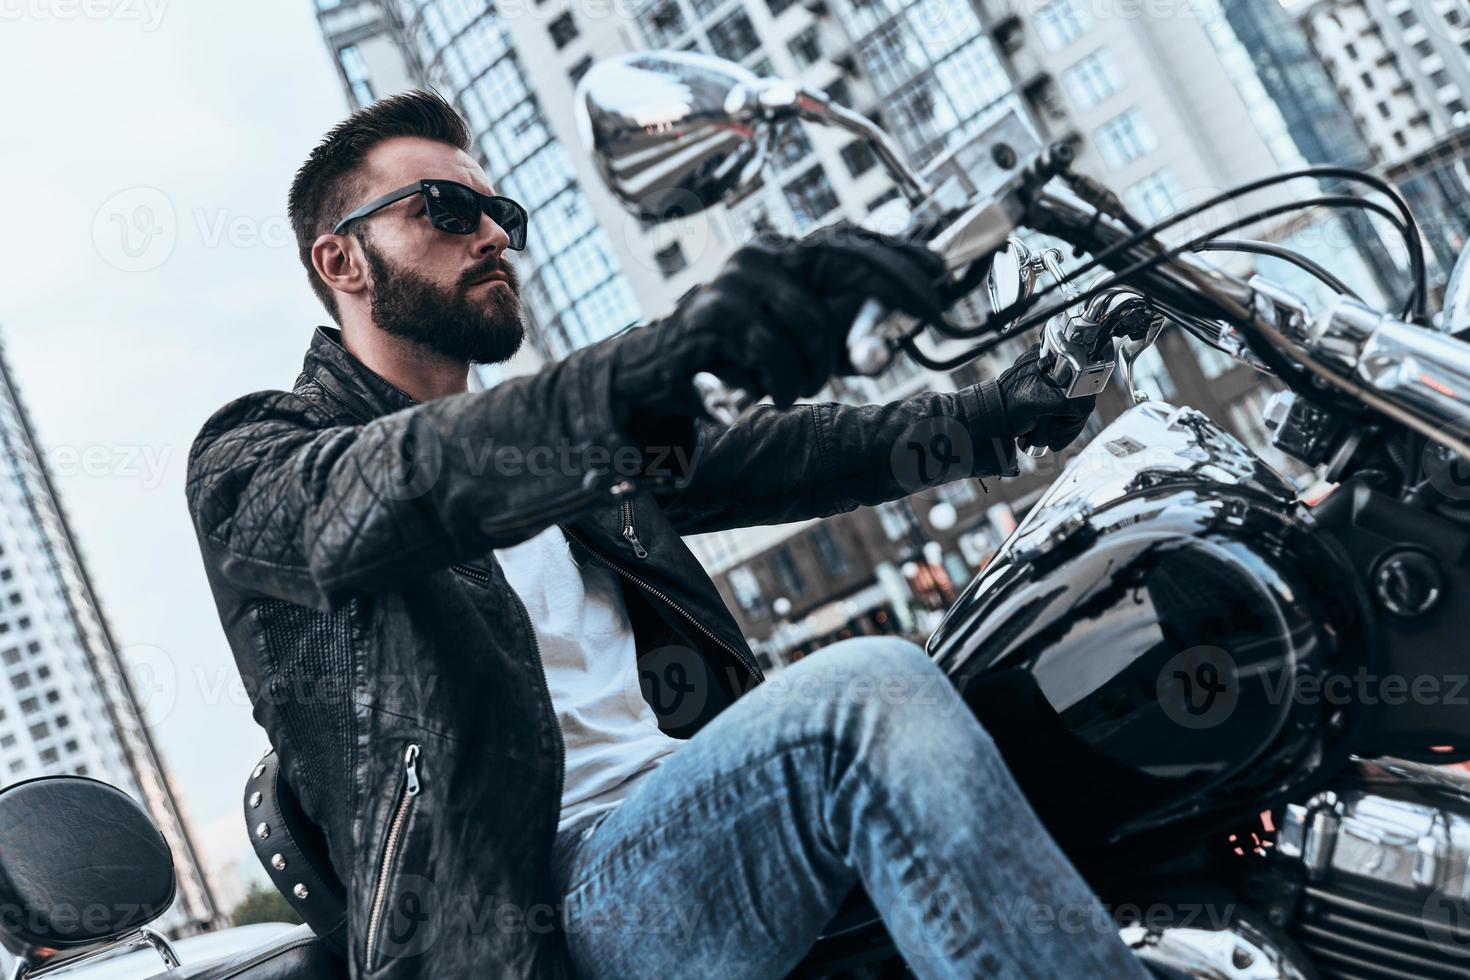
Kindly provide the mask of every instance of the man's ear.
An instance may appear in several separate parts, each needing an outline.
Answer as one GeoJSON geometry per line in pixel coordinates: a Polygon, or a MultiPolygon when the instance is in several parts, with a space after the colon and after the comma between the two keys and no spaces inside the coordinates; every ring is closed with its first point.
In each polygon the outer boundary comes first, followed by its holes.
{"type": "Polygon", "coordinates": [[[314,242],[311,251],[312,262],[316,272],[329,287],[339,292],[356,293],[365,290],[368,284],[368,271],[360,247],[353,247],[350,237],[343,235],[323,234],[314,242]]]}

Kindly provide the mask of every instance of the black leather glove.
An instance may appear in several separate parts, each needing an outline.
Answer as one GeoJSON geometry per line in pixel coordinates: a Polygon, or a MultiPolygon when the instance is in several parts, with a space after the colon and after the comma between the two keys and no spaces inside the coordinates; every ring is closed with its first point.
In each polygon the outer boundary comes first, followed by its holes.
{"type": "Polygon", "coordinates": [[[1034,344],[997,379],[1009,431],[1013,437],[1025,436],[1032,445],[1044,445],[1053,451],[1058,451],[1071,444],[1083,430],[1095,406],[1096,395],[1068,400],[1063,392],[1040,368],[1040,344],[1034,344]]]}
{"type": "Polygon", "coordinates": [[[650,327],[635,328],[619,339],[614,356],[613,387],[615,396],[630,408],[692,416],[703,412],[691,378],[704,370],[758,398],[768,394],[782,408],[816,393],[834,375],[846,367],[845,338],[859,308],[869,296],[917,317],[937,316],[943,309],[939,285],[945,270],[943,258],[925,247],[847,225],[838,225],[802,239],[768,238],[739,248],[712,281],[683,295],[672,314],[650,327]]]}

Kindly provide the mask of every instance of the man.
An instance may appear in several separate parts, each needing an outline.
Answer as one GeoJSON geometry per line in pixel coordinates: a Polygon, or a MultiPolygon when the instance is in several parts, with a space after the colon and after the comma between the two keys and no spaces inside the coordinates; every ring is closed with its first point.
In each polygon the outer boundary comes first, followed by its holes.
{"type": "Polygon", "coordinates": [[[440,98],[420,91],[383,100],[341,122],[311,154],[291,186],[290,213],[311,284],[341,329],[318,329],[294,388],[234,400],[206,423],[191,452],[187,496],[222,622],[285,776],[322,832],[347,893],[353,976],[494,977],[780,977],[800,959],[846,895],[864,887],[920,977],[1143,975],[1108,929],[1060,937],[1006,919],[1007,908],[1094,909],[1096,900],[1039,826],[985,734],[929,660],[911,644],[869,637],[819,651],[765,684],[741,633],[680,534],[817,517],[902,496],[891,453],[897,440],[936,419],[967,434],[975,453],[953,477],[1014,473],[1014,437],[1045,428],[1057,449],[1076,437],[1092,404],[1068,402],[1037,373],[1034,351],[995,382],[882,406],[803,404],[839,367],[845,328],[869,294],[918,316],[934,314],[942,262],[924,248],[861,232],[747,246],[671,314],[484,393],[467,391],[469,365],[506,360],[523,339],[514,252],[537,217],[496,195],[471,155],[464,122],[440,98]],[[702,421],[690,377],[705,370],[774,400],[725,430],[702,421]]]}

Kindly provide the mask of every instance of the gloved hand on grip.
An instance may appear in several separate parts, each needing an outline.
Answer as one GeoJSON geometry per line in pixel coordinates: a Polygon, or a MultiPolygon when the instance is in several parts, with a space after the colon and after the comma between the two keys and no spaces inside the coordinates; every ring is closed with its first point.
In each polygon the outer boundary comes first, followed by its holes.
{"type": "Polygon", "coordinates": [[[1096,403],[1096,395],[1070,399],[1040,368],[1040,344],[1034,344],[997,379],[1009,429],[1012,436],[1019,438],[1025,436],[1033,445],[1043,445],[1053,451],[1058,451],[1071,444],[1084,429],[1096,403]]]}
{"type": "Polygon", "coordinates": [[[918,317],[937,316],[943,309],[939,284],[946,270],[943,258],[925,247],[841,224],[802,239],[768,238],[738,248],[713,280],[684,294],[671,314],[649,327],[635,328],[615,341],[613,387],[615,396],[628,407],[693,417],[704,411],[691,380],[695,374],[706,370],[757,398],[768,394],[780,408],[814,394],[846,366],[845,339],[856,313],[868,297],[918,317]]]}

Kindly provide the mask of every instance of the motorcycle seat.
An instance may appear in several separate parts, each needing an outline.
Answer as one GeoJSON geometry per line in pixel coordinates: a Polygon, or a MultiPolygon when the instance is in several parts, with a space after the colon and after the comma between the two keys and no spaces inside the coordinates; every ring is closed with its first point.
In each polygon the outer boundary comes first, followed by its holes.
{"type": "Polygon", "coordinates": [[[194,964],[185,963],[179,967],[154,976],[151,980],[345,980],[348,976],[347,962],[307,925],[303,924],[273,939],[267,944],[232,955],[220,957],[194,964]]]}

